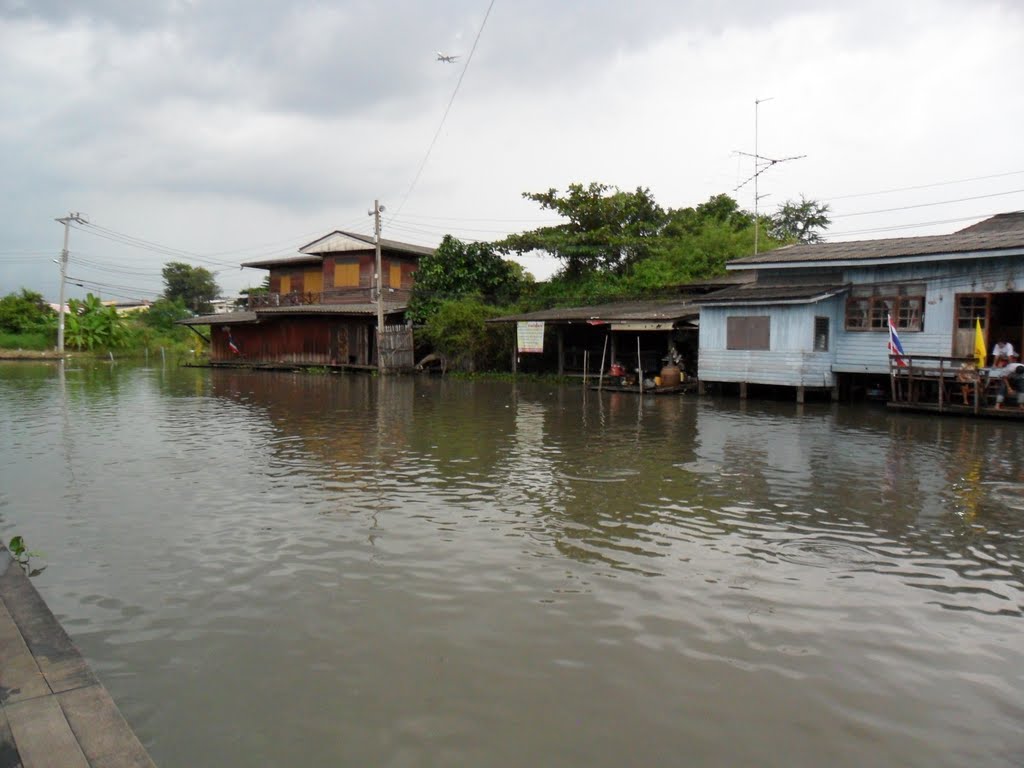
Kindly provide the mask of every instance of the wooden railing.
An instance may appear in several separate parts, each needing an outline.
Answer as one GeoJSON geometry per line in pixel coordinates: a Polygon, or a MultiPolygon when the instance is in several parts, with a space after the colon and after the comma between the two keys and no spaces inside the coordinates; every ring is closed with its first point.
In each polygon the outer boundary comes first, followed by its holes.
{"type": "MultiPolygon", "coordinates": [[[[283,293],[267,293],[250,295],[246,304],[249,310],[273,307],[295,307],[307,305],[332,304],[371,303],[375,300],[375,291],[370,287],[353,287],[351,288],[338,288],[317,292],[303,292],[295,291],[283,293]]],[[[410,289],[393,289],[384,287],[384,302],[389,303],[403,302],[408,300],[411,293],[410,289]]]]}
{"type": "Polygon", "coordinates": [[[922,355],[890,355],[889,362],[893,402],[915,404],[927,402],[936,404],[940,412],[953,406],[961,409],[970,407],[976,413],[987,406],[987,399],[998,384],[1000,376],[993,374],[991,369],[973,367],[975,357],[965,357],[922,355]],[[968,403],[962,403],[965,390],[968,394],[968,403]]]}

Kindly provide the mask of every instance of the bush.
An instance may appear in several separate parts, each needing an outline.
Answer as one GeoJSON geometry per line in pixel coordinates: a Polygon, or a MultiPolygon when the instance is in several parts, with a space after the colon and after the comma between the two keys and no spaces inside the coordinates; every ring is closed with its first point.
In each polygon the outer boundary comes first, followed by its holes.
{"type": "Polygon", "coordinates": [[[511,332],[508,326],[487,324],[486,320],[506,314],[503,310],[484,304],[479,300],[470,298],[442,302],[423,327],[422,335],[433,348],[447,358],[449,368],[470,372],[506,368],[511,341],[511,332]]]}
{"type": "Polygon", "coordinates": [[[19,294],[12,293],[0,299],[0,331],[17,334],[29,333],[33,334],[46,331],[56,327],[56,314],[43,299],[42,295],[23,288],[19,294]]]}

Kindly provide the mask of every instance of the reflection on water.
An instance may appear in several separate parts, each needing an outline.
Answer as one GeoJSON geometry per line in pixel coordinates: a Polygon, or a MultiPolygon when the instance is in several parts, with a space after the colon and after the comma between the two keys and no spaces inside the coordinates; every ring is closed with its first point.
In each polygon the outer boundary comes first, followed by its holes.
{"type": "Polygon", "coordinates": [[[889,414],[884,409],[605,394],[540,384],[138,368],[119,364],[77,368],[0,364],[0,531],[24,535],[51,565],[36,581],[160,765],[766,765],[1018,765],[1024,762],[1024,645],[1020,642],[1024,604],[1024,434],[1019,425],[889,414]]]}

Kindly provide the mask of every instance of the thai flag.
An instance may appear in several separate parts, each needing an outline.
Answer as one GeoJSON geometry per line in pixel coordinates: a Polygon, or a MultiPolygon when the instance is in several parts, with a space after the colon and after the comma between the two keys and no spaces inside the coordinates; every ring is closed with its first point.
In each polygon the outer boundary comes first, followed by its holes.
{"type": "Polygon", "coordinates": [[[904,358],[905,353],[903,349],[895,326],[894,325],[890,314],[887,315],[889,334],[888,350],[890,355],[896,355],[895,362],[898,367],[906,367],[908,364],[904,358]]]}
{"type": "Polygon", "coordinates": [[[234,341],[232,336],[229,332],[228,339],[228,346],[231,351],[236,355],[241,355],[240,350],[234,341]]]}

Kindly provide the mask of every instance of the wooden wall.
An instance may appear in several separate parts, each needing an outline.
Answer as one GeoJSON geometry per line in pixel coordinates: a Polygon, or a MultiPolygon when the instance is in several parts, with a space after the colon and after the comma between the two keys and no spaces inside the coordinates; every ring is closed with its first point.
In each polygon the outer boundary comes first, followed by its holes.
{"type": "Polygon", "coordinates": [[[374,318],[293,317],[263,318],[259,323],[225,326],[211,326],[210,362],[244,362],[262,364],[333,365],[372,365],[370,339],[374,318]],[[229,346],[229,335],[239,349],[239,354],[234,353],[229,346]]]}

